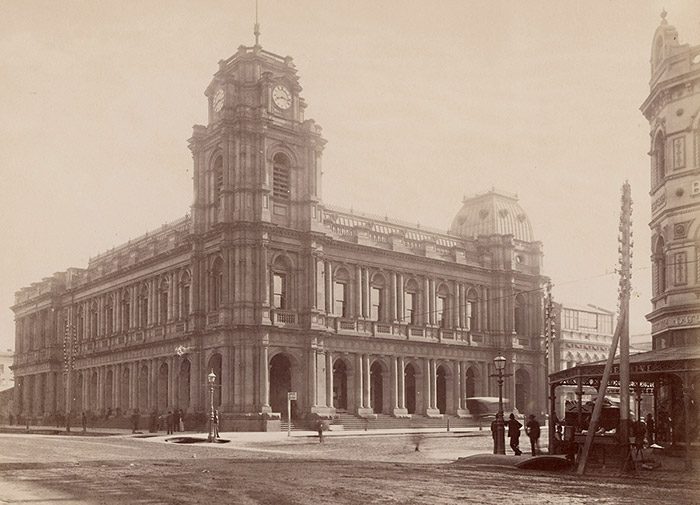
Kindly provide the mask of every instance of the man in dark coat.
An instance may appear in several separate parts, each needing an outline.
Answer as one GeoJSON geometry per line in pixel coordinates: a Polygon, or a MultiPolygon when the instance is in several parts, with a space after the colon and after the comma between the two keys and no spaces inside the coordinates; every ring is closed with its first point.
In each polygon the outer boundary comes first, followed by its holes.
{"type": "Polygon", "coordinates": [[[530,414],[525,430],[530,440],[532,453],[533,456],[536,456],[538,452],[538,440],[540,436],[540,426],[534,415],[530,414]]]}
{"type": "Polygon", "coordinates": [[[510,446],[514,452],[518,456],[522,454],[521,450],[519,448],[519,442],[520,430],[522,426],[520,422],[516,420],[514,415],[515,414],[511,413],[508,423],[508,436],[510,439],[510,446]]]}

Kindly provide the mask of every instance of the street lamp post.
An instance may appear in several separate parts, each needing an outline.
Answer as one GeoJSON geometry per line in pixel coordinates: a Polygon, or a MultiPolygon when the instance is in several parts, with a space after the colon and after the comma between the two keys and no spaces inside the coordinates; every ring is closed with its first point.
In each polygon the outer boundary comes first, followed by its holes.
{"type": "Polygon", "coordinates": [[[210,416],[208,442],[214,442],[216,438],[216,429],[215,425],[216,421],[215,415],[214,400],[214,390],[216,379],[216,374],[212,371],[207,376],[208,380],[210,396],[210,416]]]}
{"type": "Polygon", "coordinates": [[[636,413],[637,421],[641,421],[641,405],[643,398],[644,389],[639,385],[640,384],[636,385],[634,389],[637,406],[636,413]]]}
{"type": "Polygon", "coordinates": [[[506,358],[499,352],[498,356],[495,357],[493,361],[497,371],[499,394],[498,411],[496,415],[496,435],[494,441],[494,454],[501,454],[505,455],[505,430],[504,423],[503,400],[503,395],[504,371],[506,363],[506,358]]]}

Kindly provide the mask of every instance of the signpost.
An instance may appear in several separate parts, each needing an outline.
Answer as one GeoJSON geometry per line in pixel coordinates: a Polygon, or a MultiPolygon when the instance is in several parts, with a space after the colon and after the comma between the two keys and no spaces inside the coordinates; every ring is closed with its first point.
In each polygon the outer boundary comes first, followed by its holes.
{"type": "Polygon", "coordinates": [[[288,428],[288,437],[292,436],[291,435],[291,401],[296,401],[297,399],[297,392],[288,392],[287,395],[287,406],[288,428]]]}

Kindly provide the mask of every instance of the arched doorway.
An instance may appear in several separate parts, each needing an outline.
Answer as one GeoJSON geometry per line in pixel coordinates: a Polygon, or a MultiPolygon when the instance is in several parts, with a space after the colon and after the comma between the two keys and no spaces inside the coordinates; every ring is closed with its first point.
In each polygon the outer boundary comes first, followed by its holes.
{"type": "Polygon", "coordinates": [[[347,365],[343,359],[337,359],[334,364],[333,369],[333,405],[337,410],[346,411],[347,409],[347,365]]]}
{"type": "Polygon", "coordinates": [[[437,370],[437,378],[436,405],[441,414],[445,414],[447,411],[447,377],[446,379],[448,373],[446,369],[443,365],[440,365],[437,370]]]}
{"type": "Polygon", "coordinates": [[[473,368],[469,367],[466,371],[465,376],[465,388],[466,394],[465,392],[467,398],[475,397],[476,395],[475,373],[473,368]]]}
{"type": "MultiPolygon", "coordinates": [[[[206,371],[206,375],[212,372],[216,375],[216,379],[214,387],[214,407],[216,410],[221,403],[221,397],[222,393],[221,389],[222,379],[222,356],[218,353],[213,353],[209,359],[206,371]]],[[[207,412],[209,408],[207,405],[207,412]]]]}
{"type": "Polygon", "coordinates": [[[124,368],[121,378],[120,393],[120,400],[121,412],[124,413],[130,408],[129,399],[129,392],[130,372],[128,368],[124,368]]]}
{"type": "Polygon", "coordinates": [[[167,363],[162,363],[159,369],[157,383],[157,408],[159,412],[163,412],[167,410],[168,406],[168,396],[169,392],[168,383],[168,367],[167,363]]]}
{"type": "Polygon", "coordinates": [[[149,373],[148,367],[145,365],[141,367],[140,372],[138,378],[138,407],[141,413],[146,413],[148,410],[148,396],[149,388],[148,371],[149,373]]]}
{"type": "MultiPolygon", "coordinates": [[[[270,406],[273,412],[280,412],[285,419],[287,415],[287,393],[291,391],[291,363],[287,356],[280,354],[276,354],[272,359],[270,363],[270,376],[269,380],[270,386],[270,406]]],[[[292,417],[294,417],[294,408],[292,408],[292,417]]]]}
{"type": "Polygon", "coordinates": [[[181,364],[178,379],[178,407],[187,410],[190,406],[190,376],[191,364],[186,358],[181,364]]]}
{"type": "Polygon", "coordinates": [[[409,414],[416,414],[416,389],[415,370],[412,364],[406,365],[404,370],[405,390],[405,406],[409,414]]]}
{"type": "Polygon", "coordinates": [[[529,400],[530,380],[528,372],[524,369],[521,368],[515,371],[515,406],[520,413],[524,413],[529,412],[529,400]]]}
{"type": "Polygon", "coordinates": [[[381,364],[375,361],[370,368],[370,400],[372,411],[375,413],[383,413],[383,370],[381,364]]]}

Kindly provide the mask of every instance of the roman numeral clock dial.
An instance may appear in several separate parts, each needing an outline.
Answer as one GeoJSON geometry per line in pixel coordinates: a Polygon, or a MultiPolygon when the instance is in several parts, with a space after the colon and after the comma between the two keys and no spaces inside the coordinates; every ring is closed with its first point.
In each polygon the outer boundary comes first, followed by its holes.
{"type": "Polygon", "coordinates": [[[288,109],[291,105],[292,101],[292,97],[290,92],[284,85],[278,85],[273,89],[272,94],[273,102],[279,109],[284,110],[288,109]]]}

